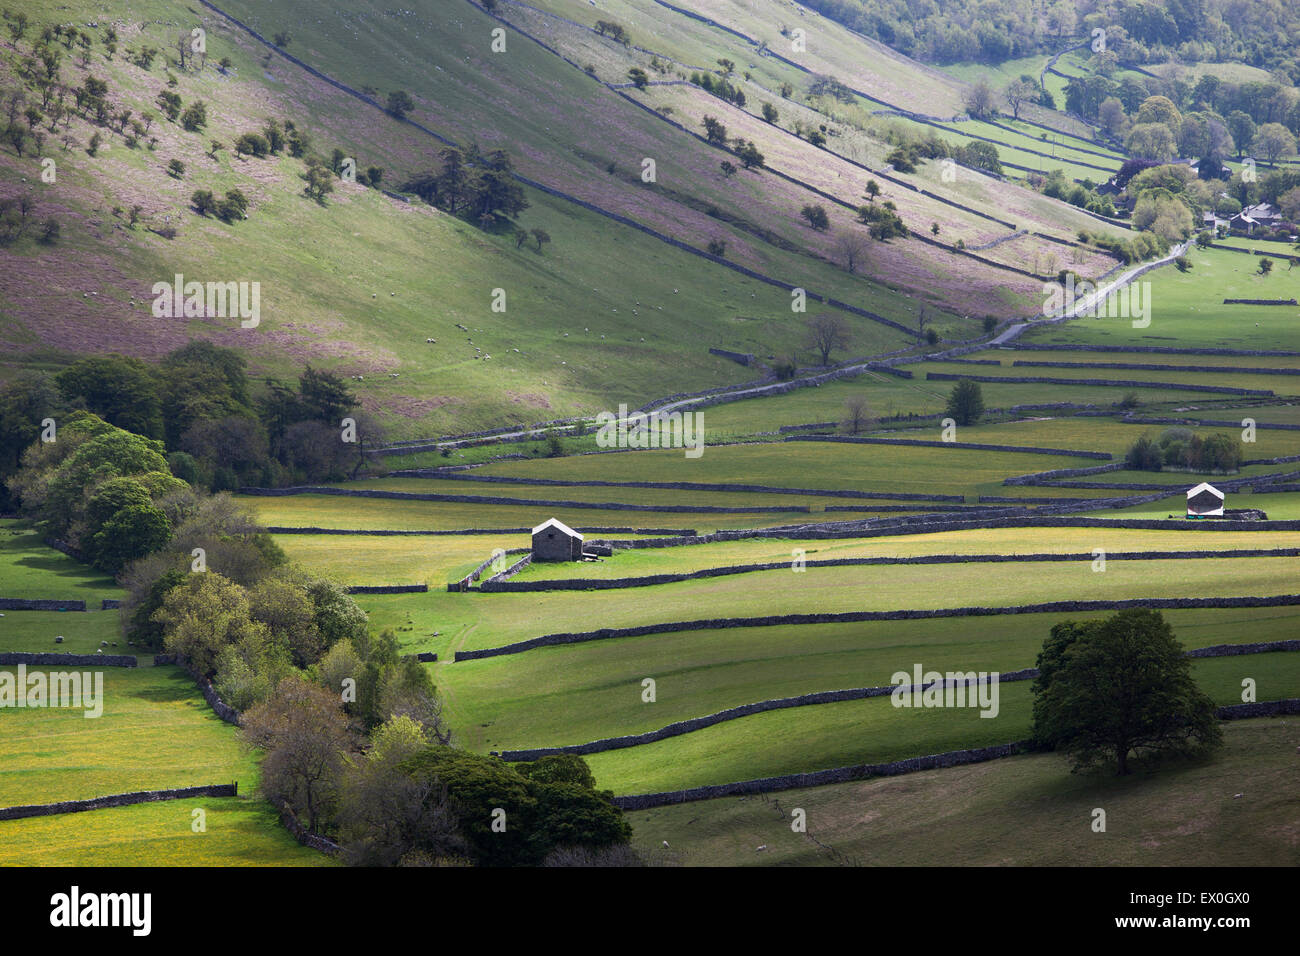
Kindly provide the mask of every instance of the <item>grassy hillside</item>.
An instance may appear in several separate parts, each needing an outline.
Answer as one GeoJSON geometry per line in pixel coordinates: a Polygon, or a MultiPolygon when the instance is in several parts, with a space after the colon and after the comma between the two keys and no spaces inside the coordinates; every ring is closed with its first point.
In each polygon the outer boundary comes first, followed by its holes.
{"type": "Polygon", "coordinates": [[[1294,720],[1228,723],[1224,754],[1209,762],[1150,767],[1133,776],[1071,775],[1064,761],[1053,755],[1022,756],[988,763],[759,797],[729,798],[631,813],[639,844],[652,848],[666,840],[683,865],[835,865],[837,860],[865,866],[1037,865],[1042,866],[1294,866],[1300,859],[1300,841],[1291,825],[1298,806],[1286,782],[1294,772],[1296,737],[1294,720]],[[791,809],[806,810],[807,834],[792,832],[791,809]],[[1101,806],[1107,813],[1107,832],[1092,832],[1093,809],[1101,806]]]}
{"type": "MultiPolygon", "coordinates": [[[[292,119],[311,133],[316,149],[340,145],[364,167],[377,162],[393,185],[432,163],[440,144],[277,59],[266,63],[254,40],[208,17],[212,57],[202,72],[176,72],[183,100],[203,99],[209,106],[208,128],[189,134],[163,119],[152,124],[155,148],[130,149],[112,135],[94,158],[85,154],[92,127],[75,118],[69,128],[74,147],[55,151],[59,180],[39,190],[40,211],[64,219],[63,239],[54,247],[23,240],[0,300],[10,318],[5,335],[27,364],[83,352],[121,350],[153,357],[197,333],[249,351],[256,373],[285,375],[309,361],[366,378],[358,389],[401,435],[555,417],[678,389],[741,379],[744,370],[706,353],[711,345],[771,354],[795,347],[803,332],[790,317],[789,295],[565,202],[531,191],[522,226],[546,228],[553,241],[540,252],[415,204],[398,203],[341,180],[323,208],[300,195],[302,163],[292,159],[235,159],[228,147],[240,133],[258,129],[272,116],[292,119]],[[149,315],[152,284],[178,273],[197,280],[260,282],[263,318],[258,329],[240,329],[231,320],[158,320],[149,315]],[[242,189],[252,201],[248,220],[231,226],[198,217],[188,208],[191,191],[242,189]],[[73,262],[95,262],[105,288],[90,290],[73,262]],[[493,289],[506,290],[506,312],[491,312],[493,289]],[[165,172],[171,158],[187,164],[180,180],[165,172]],[[223,74],[212,60],[228,54],[235,64],[223,74]],[[207,152],[211,138],[227,143],[214,159],[207,152]],[[126,221],[131,206],[140,205],[139,226],[126,221]],[[180,229],[170,242],[151,230],[180,229]],[[41,274],[40,290],[24,278],[41,274]]],[[[760,242],[752,259],[732,242],[734,260],[903,319],[912,313],[898,296],[795,251],[760,242]]],[[[96,50],[87,69],[65,62],[66,78],[76,83],[90,73],[108,81],[114,104],[142,114],[165,84],[159,64],[149,71],[96,50]]],[[[686,209],[648,223],[702,248],[718,228],[704,213],[686,209]],[[675,226],[684,215],[694,226],[684,234],[675,226]]],[[[122,43],[165,44],[180,8],[156,2],[137,11],[158,21],[142,34],[134,21],[121,26],[122,43]]],[[[854,349],[866,354],[906,344],[898,332],[853,316],[854,349]]],[[[12,153],[0,162],[0,176],[14,192],[33,170],[12,153]]],[[[478,122],[468,131],[447,131],[477,139],[478,122]]],[[[638,219],[659,207],[643,203],[638,219]]]]}

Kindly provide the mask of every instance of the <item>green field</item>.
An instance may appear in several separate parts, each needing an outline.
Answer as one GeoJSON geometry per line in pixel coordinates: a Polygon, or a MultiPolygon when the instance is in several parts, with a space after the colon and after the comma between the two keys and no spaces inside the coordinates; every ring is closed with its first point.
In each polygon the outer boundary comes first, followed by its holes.
{"type": "Polygon", "coordinates": [[[1291,784],[1299,739],[1294,720],[1253,720],[1226,724],[1224,749],[1210,761],[1172,763],[1125,777],[1069,774],[1067,762],[1054,755],[1020,756],[986,763],[761,796],[725,798],[630,813],[637,844],[649,851],[667,841],[676,860],[687,866],[836,865],[837,859],[865,866],[1296,866],[1300,861],[1300,840],[1293,822],[1300,809],[1291,784]],[[791,809],[806,811],[807,834],[792,832],[791,809]],[[1099,806],[1107,812],[1106,833],[1092,832],[1093,810],[1099,806]],[[810,838],[843,854],[835,859],[810,838]]]}
{"type": "Polygon", "coordinates": [[[1142,384],[1129,385],[1125,383],[1166,383],[1171,386],[1185,384],[1270,391],[1279,396],[1294,396],[1300,393],[1300,377],[1245,373],[1235,371],[1213,372],[1194,372],[1163,370],[1143,370],[1009,366],[972,366],[955,363],[927,362],[918,367],[921,375],[931,373],[978,377],[984,375],[1018,378],[1023,377],[1046,377],[1086,383],[1091,380],[1117,381],[1118,385],[1095,386],[1093,390],[1135,390],[1140,398],[1146,394],[1150,400],[1168,401],[1171,389],[1155,388],[1142,384]]]}
{"type": "Polygon", "coordinates": [[[20,820],[0,821],[0,866],[230,867],[235,866],[330,866],[330,857],[296,843],[267,803],[240,798],[198,798],[20,820]],[[192,810],[204,809],[206,832],[194,833],[192,810]]]}
{"type": "MultiPolygon", "coordinates": [[[[407,530],[452,530],[513,528],[527,529],[554,515],[572,527],[594,527],[690,529],[746,528],[808,522],[808,515],[788,512],[750,513],[690,513],[555,507],[548,505],[491,505],[373,499],[359,500],[340,497],[303,495],[292,498],[247,498],[262,521],[271,526],[407,530]]],[[[435,553],[458,545],[441,543],[442,536],[414,539],[425,543],[409,545],[435,553]]],[[[347,545],[341,537],[331,536],[320,546],[340,552],[339,559],[345,562],[347,545]]],[[[490,540],[490,535],[465,536],[472,551],[484,546],[472,542],[490,540]]],[[[296,535],[284,537],[282,544],[297,548],[293,541],[309,536],[296,535]]],[[[522,546],[527,542],[516,536],[508,547],[522,546]]],[[[869,512],[874,502],[862,501],[863,512],[869,512]]],[[[581,500],[581,495],[564,495],[566,499],[581,500]]],[[[836,504],[855,504],[842,498],[836,504]]],[[[617,537],[636,537],[619,533],[617,537]]]]}
{"type": "Polygon", "coordinates": [[[800,486],[813,489],[940,494],[1000,494],[1001,480],[1008,476],[1058,468],[1081,467],[1081,459],[1014,452],[971,452],[963,449],[812,442],[786,442],[710,448],[698,459],[684,460],[680,451],[646,451],[603,455],[592,458],[564,458],[533,462],[500,462],[483,467],[482,474],[541,477],[552,479],[588,478],[604,480],[661,480],[703,482],[740,481],[779,487],[800,486]],[[953,455],[961,456],[959,467],[953,468],[953,455]]]}
{"type": "Polygon", "coordinates": [[[119,599],[122,592],[110,576],[103,575],[69,557],[45,546],[40,536],[25,522],[0,518],[0,597],[27,599],[64,599],[85,601],[88,608],[97,607],[103,598],[119,599]]]}
{"type": "MultiPolygon", "coordinates": [[[[1286,299],[1300,297],[1300,274],[1277,268],[1267,278],[1257,275],[1257,257],[1218,249],[1200,250],[1193,247],[1187,254],[1193,268],[1185,274],[1169,268],[1157,269],[1142,278],[1150,282],[1149,297],[1151,319],[1148,328],[1132,328],[1132,318],[1091,318],[1034,327],[1025,332],[1025,342],[1116,345],[1152,345],[1182,348],[1217,347],[1300,351],[1300,325],[1295,322],[1295,306],[1222,305],[1222,299],[1286,299]]],[[[1273,360],[1264,358],[1237,363],[1269,365],[1273,360]]],[[[1250,244],[1233,240],[1232,245],[1250,244]]],[[[1130,361],[1147,361],[1134,357],[1130,361]]]]}
{"type": "MultiPolygon", "coordinates": [[[[1056,528],[998,528],[911,534],[863,539],[815,540],[749,539],[661,549],[620,549],[598,562],[532,564],[519,573],[514,580],[563,580],[567,578],[616,578],[770,562],[790,562],[792,549],[803,550],[808,561],[848,558],[944,555],[1069,553],[1090,554],[1093,548],[1103,548],[1108,552],[1300,547],[1300,533],[1219,532],[1124,529],[1072,529],[1068,536],[1056,528]]],[[[1282,496],[1251,496],[1251,503],[1266,497],[1282,496]]]]}
{"type": "Polygon", "coordinates": [[[119,612],[115,610],[85,612],[69,611],[6,611],[0,622],[0,652],[51,652],[81,654],[90,654],[101,649],[102,641],[110,644],[102,650],[109,654],[136,654],[142,665],[151,666],[152,659],[150,655],[139,656],[135,648],[128,647],[121,636],[119,612]],[[59,635],[65,639],[60,643],[54,642],[59,635]]]}
{"type": "MultiPolygon", "coordinates": [[[[895,709],[887,697],[811,706],[754,715],[662,741],[586,757],[599,784],[621,793],[658,791],[866,763],[886,762],[913,756],[1001,743],[1026,737],[1031,727],[1029,681],[1002,685],[998,717],[983,720],[976,709],[895,709]]],[[[1300,692],[1300,656],[1292,653],[1194,661],[1192,671],[1204,690],[1220,704],[1240,703],[1241,680],[1266,668],[1275,691],[1269,698],[1294,697],[1300,692]]]]}
{"type": "Polygon", "coordinates": [[[1019,573],[1015,562],[999,565],[996,574],[980,564],[808,568],[802,575],[785,569],[666,584],[625,594],[609,590],[592,592],[577,600],[567,592],[401,595],[363,604],[384,608],[397,617],[410,616],[413,627],[444,632],[443,643],[417,646],[419,650],[468,650],[499,646],[555,632],[582,631],[716,617],[741,617],[817,612],[883,611],[904,608],[935,609],[974,605],[994,607],[1063,600],[1133,599],[1151,596],[1183,597],[1294,594],[1296,558],[1268,557],[1124,562],[1110,566],[1106,573],[1092,573],[1090,562],[1032,564],[1029,573],[1019,573]]]}
{"type": "MultiPolygon", "coordinates": [[[[943,412],[954,382],[925,380],[925,371],[940,371],[938,362],[910,366],[915,377],[909,381],[874,373],[791,391],[779,396],[746,399],[703,409],[706,434],[712,438],[734,438],[776,431],[780,426],[844,420],[846,402],[857,397],[865,399],[871,414],[882,417],[911,414],[925,415],[943,412]]],[[[1170,406],[1221,401],[1231,396],[1170,389],[1139,389],[1088,384],[1085,372],[1079,384],[1003,383],[980,383],[987,408],[1009,408],[1017,405],[1058,402],[1092,404],[1100,408],[1114,407],[1132,390],[1143,403],[1142,413],[1163,415],[1170,406]]],[[[1010,369],[987,366],[952,366],[946,370],[961,375],[1010,375],[1010,369]]],[[[1143,374],[1102,369],[1091,377],[1115,380],[1141,380],[1143,374]]],[[[1071,377],[1053,373],[1072,371],[1060,369],[1014,370],[1024,376],[1071,377]]],[[[910,437],[938,437],[938,420],[920,426],[933,432],[928,436],[918,434],[910,437]]],[[[1263,387],[1272,389],[1281,377],[1272,377],[1263,387]]],[[[1030,357],[1037,353],[1017,352],[1014,357],[1030,357]]],[[[1026,415],[1049,415],[1053,413],[1029,411],[1026,415]]],[[[901,428],[905,423],[890,423],[890,428],[901,428]]],[[[1200,377],[1185,380],[1200,382],[1200,377]]]]}
{"type": "MultiPolygon", "coordinates": [[[[242,794],[256,789],[258,761],[238,743],[235,729],[216,717],[198,692],[192,679],[175,667],[137,669],[103,668],[103,715],[88,719],[80,709],[7,709],[0,713],[0,806],[82,799],[124,792],[238,782],[242,794]]],[[[44,670],[73,669],[60,666],[44,670]]]]}
{"type": "MultiPolygon", "coordinates": [[[[742,491],[561,485],[486,482],[394,477],[336,485],[341,487],[403,492],[507,497],[528,500],[553,500],[598,503],[610,502],[646,506],[761,509],[765,507],[806,509],[816,507],[851,505],[869,509],[876,502],[830,495],[801,495],[742,491]]],[[[646,514],[673,514],[673,512],[646,512],[646,514]]],[[[638,517],[631,524],[647,523],[638,517]]]]}
{"type": "MultiPolygon", "coordinates": [[[[756,701],[838,689],[888,685],[894,673],[922,663],[926,669],[1015,671],[1032,666],[1051,627],[1061,619],[1104,616],[1094,612],[1016,615],[1000,619],[946,619],[764,627],[661,634],[530,651],[524,654],[439,665],[439,675],[462,745],[484,750],[566,745],[657,729],[668,724],[756,701]],[[657,680],[657,700],[653,705],[641,701],[641,681],[647,676],[657,680]]],[[[1164,612],[1188,648],[1293,638],[1300,614],[1295,608],[1203,609],[1164,612]]],[[[1261,677],[1275,671],[1267,657],[1239,656],[1271,697],[1286,696],[1285,688],[1261,677]]],[[[795,709],[807,713],[856,704],[827,704],[795,709]]],[[[738,727],[754,717],[732,722],[738,727]]],[[[975,726],[1002,721],[980,720],[975,726]]]]}

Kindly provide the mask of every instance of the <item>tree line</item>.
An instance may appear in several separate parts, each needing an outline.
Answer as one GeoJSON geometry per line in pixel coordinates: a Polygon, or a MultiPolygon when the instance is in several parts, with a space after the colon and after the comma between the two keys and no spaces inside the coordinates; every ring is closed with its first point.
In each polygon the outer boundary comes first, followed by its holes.
{"type": "MultiPolygon", "coordinates": [[[[168,354],[156,365],[118,354],[85,357],[56,374],[28,370],[0,388],[0,480],[18,471],[22,451],[42,432],[42,421],[54,421],[57,435],[71,415],[82,410],[160,444],[169,470],[191,483],[218,492],[247,484],[270,486],[349,477],[365,465],[365,453],[383,438],[381,428],[369,414],[358,408],[357,398],[341,375],[307,366],[293,383],[271,378],[255,389],[246,372],[246,360],[237,352],[198,339],[168,354]],[[356,428],[348,430],[342,419],[351,418],[356,428]]],[[[0,508],[13,503],[12,495],[0,492],[0,508]]]]}
{"type": "Polygon", "coordinates": [[[1199,473],[1225,474],[1239,471],[1242,458],[1240,443],[1227,434],[1216,433],[1203,437],[1186,428],[1177,427],[1167,429],[1154,438],[1148,435],[1141,436],[1130,446],[1125,456],[1126,466],[1132,470],[1159,471],[1164,469],[1183,470],[1199,473]]]}
{"type": "Polygon", "coordinates": [[[1242,62],[1289,74],[1293,82],[1300,82],[1295,48],[1276,39],[1300,31],[1300,10],[1282,0],[1164,0],[1158,4],[1141,0],[1102,0],[1084,5],[1068,0],[947,0],[942,4],[919,4],[909,0],[808,0],[807,5],[820,13],[912,57],[928,62],[950,63],[978,61],[992,63],[1056,51],[1072,41],[1091,38],[1093,29],[1106,29],[1108,48],[1119,51],[1123,63],[1198,62],[1242,62]]]}

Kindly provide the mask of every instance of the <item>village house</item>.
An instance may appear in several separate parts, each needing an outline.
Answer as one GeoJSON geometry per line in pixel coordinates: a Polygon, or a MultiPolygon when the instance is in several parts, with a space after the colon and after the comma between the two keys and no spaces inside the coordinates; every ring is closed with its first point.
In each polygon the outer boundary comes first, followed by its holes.
{"type": "Polygon", "coordinates": [[[1270,230],[1281,222],[1281,212],[1279,208],[1266,202],[1245,207],[1229,220],[1230,229],[1236,232],[1243,232],[1248,235],[1253,235],[1257,229],[1264,230],[1270,230]]]}

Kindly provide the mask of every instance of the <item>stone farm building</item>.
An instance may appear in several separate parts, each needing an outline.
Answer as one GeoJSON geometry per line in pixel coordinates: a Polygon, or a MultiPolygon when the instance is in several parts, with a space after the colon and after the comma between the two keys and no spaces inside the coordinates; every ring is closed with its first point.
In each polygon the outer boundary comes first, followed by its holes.
{"type": "Polygon", "coordinates": [[[1209,484],[1204,482],[1192,488],[1187,493],[1187,517],[1222,517],[1224,513],[1224,494],[1209,484]]]}
{"type": "Polygon", "coordinates": [[[583,535],[570,528],[554,517],[532,529],[532,555],[534,561],[579,561],[583,559],[583,535]]]}

